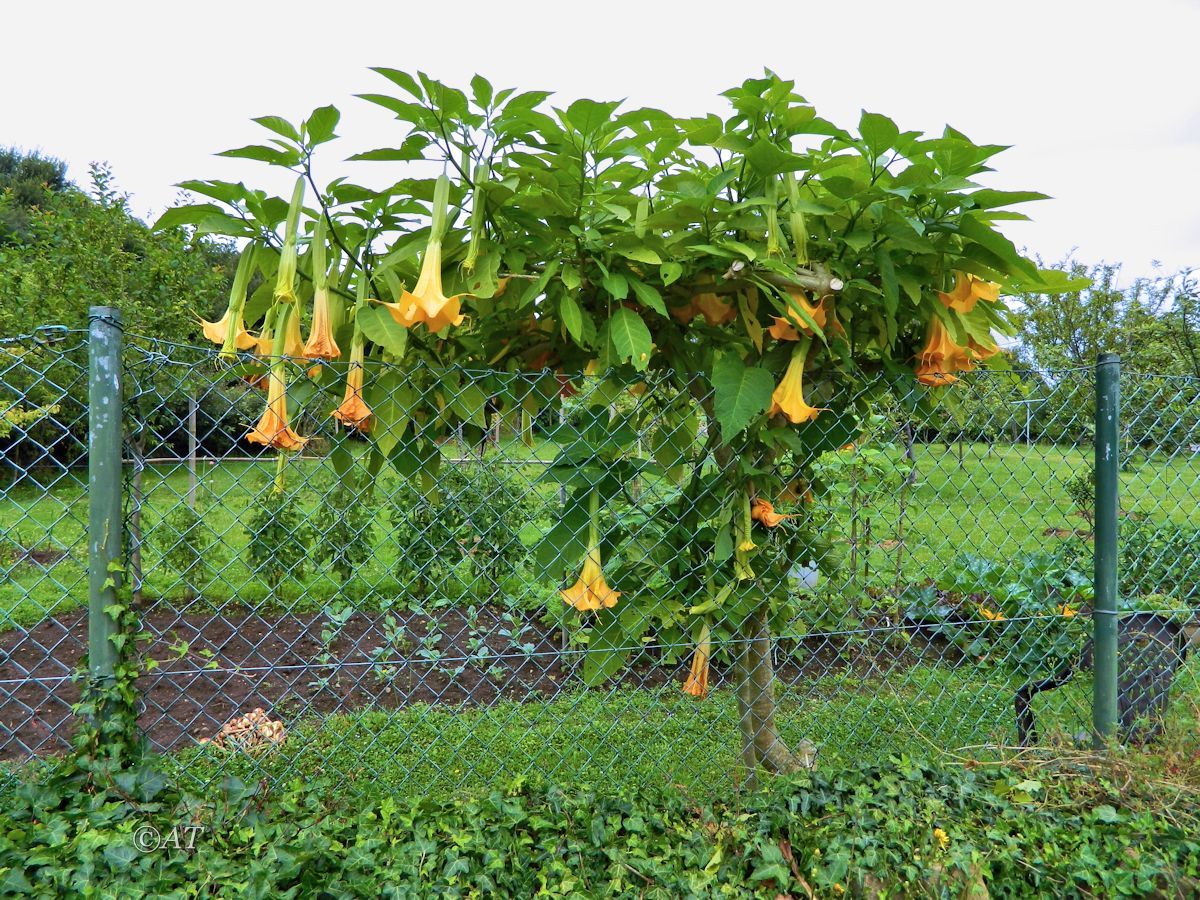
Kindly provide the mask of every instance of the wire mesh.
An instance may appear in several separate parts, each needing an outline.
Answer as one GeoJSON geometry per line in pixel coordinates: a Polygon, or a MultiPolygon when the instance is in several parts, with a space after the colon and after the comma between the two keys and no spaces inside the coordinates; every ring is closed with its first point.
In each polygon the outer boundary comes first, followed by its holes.
{"type": "MultiPolygon", "coordinates": [[[[713,486],[720,470],[746,461],[722,457],[703,381],[669,372],[627,383],[559,374],[368,364],[363,398],[374,413],[369,430],[347,429],[330,415],[347,389],[344,365],[289,362],[291,426],[308,443],[284,457],[246,440],[266,401],[253,360],[223,363],[209,350],[129,336],[126,349],[127,539],[131,585],[144,625],[141,726],[183,780],[201,787],[229,773],[275,779],[334,772],[349,786],[448,791],[518,777],[660,780],[710,788],[735,778],[741,743],[734,662],[748,642],[743,586],[729,592],[738,523],[713,486]],[[588,500],[595,491],[604,587],[587,596],[616,604],[582,612],[569,605],[592,545],[588,500]]],[[[806,385],[808,401],[829,410],[799,432],[809,437],[758,465],[763,498],[785,519],[751,526],[757,602],[769,611],[776,725],[782,738],[824,762],[881,760],[913,749],[978,756],[1018,742],[1017,694],[1026,686],[1038,741],[1081,740],[1090,726],[1093,370],[1046,373],[980,370],[936,391],[878,382],[806,385]]],[[[2,437],[8,483],[0,505],[5,531],[3,756],[12,761],[62,749],[70,731],[71,673],[83,654],[85,374],[80,335],[5,344],[2,409],[46,413],[2,437]]],[[[1200,466],[1199,384],[1191,379],[1126,375],[1123,423],[1121,687],[1125,732],[1192,720],[1198,682],[1186,656],[1197,598],[1195,512],[1200,466]]]]}

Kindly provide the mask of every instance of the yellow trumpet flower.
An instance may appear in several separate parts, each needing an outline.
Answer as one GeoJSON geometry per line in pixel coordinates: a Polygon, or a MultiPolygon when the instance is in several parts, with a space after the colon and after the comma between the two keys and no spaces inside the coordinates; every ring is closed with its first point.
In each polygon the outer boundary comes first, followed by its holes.
{"type": "Polygon", "coordinates": [[[775,511],[773,504],[762,497],[753,499],[751,507],[751,518],[768,528],[775,528],[783,521],[794,516],[790,514],[782,514],[775,511]]]}
{"type": "Polygon", "coordinates": [[[324,217],[319,217],[314,228],[311,246],[313,281],[314,286],[313,313],[309,338],[303,349],[303,356],[310,359],[336,359],[340,357],[341,352],[334,337],[328,285],[328,272],[326,256],[326,225],[324,217]]]}
{"type": "Polygon", "coordinates": [[[208,321],[201,318],[200,323],[204,335],[209,341],[222,346],[222,353],[232,334],[232,344],[238,350],[246,350],[256,347],[258,343],[257,339],[245,329],[241,311],[227,309],[223,317],[215,322],[208,321]]]}
{"type": "Polygon", "coordinates": [[[297,235],[305,188],[304,176],[300,176],[295,185],[286,220],[284,241],[280,251],[280,258],[273,295],[277,303],[295,304],[297,300],[295,289],[295,283],[297,268],[297,235]]]}
{"type": "Polygon", "coordinates": [[[977,301],[996,302],[999,298],[1000,284],[985,281],[972,274],[955,270],[955,287],[949,292],[938,292],[938,297],[946,307],[960,313],[967,314],[973,310],[977,301]]]}
{"type": "Polygon", "coordinates": [[[825,330],[827,319],[827,297],[816,304],[809,303],[801,290],[788,290],[791,301],[784,317],[774,317],[774,322],[768,329],[768,333],[777,340],[798,341],[804,335],[813,335],[812,327],[792,308],[792,303],[812,318],[818,328],[825,330]]]}
{"type": "Polygon", "coordinates": [[[361,335],[356,332],[351,345],[351,354],[345,394],[342,403],[332,413],[333,417],[343,424],[363,432],[369,430],[369,422],[372,411],[362,398],[364,372],[363,361],[363,353],[364,347],[361,335]]]}
{"type": "Polygon", "coordinates": [[[811,339],[804,338],[793,351],[791,360],[782,379],[772,395],[772,401],[768,414],[772,416],[781,413],[793,424],[801,424],[815,420],[821,411],[827,411],[826,409],[813,407],[804,400],[802,386],[803,374],[811,339]]]}
{"type": "Polygon", "coordinates": [[[959,379],[953,372],[960,371],[968,372],[974,369],[977,356],[972,349],[959,346],[953,340],[939,317],[935,316],[930,319],[926,343],[918,358],[918,365],[915,370],[919,383],[935,387],[951,385],[959,379]]]}
{"type": "Polygon", "coordinates": [[[574,585],[559,592],[565,602],[580,611],[594,611],[615,606],[621,594],[608,586],[603,575],[599,546],[589,549],[580,577],[574,585]]]}
{"type": "Polygon", "coordinates": [[[328,289],[323,286],[315,289],[313,315],[309,338],[303,349],[303,357],[311,359],[337,359],[342,354],[333,335],[329,311],[328,289]]]}
{"type": "MultiPolygon", "coordinates": [[[[290,428],[287,405],[287,376],[286,363],[280,354],[276,352],[268,376],[269,380],[267,406],[257,425],[247,434],[246,439],[250,442],[287,451],[299,451],[307,443],[307,439],[298,435],[290,428]]],[[[284,339],[280,335],[276,340],[276,350],[281,350],[284,339]]]]}
{"type": "Polygon", "coordinates": [[[225,314],[215,322],[210,322],[201,318],[200,322],[204,336],[214,343],[221,345],[221,357],[232,358],[238,350],[247,350],[257,346],[257,339],[247,331],[244,325],[243,312],[248,284],[253,265],[254,244],[246,248],[239,260],[225,314]]]}
{"type": "Polygon", "coordinates": [[[460,300],[463,294],[446,297],[442,284],[442,253],[441,242],[449,189],[449,180],[444,175],[439,178],[435,187],[431,232],[416,285],[412,292],[404,290],[396,303],[381,303],[398,323],[407,328],[423,322],[431,333],[436,333],[447,327],[460,325],[465,317],[460,312],[460,300]]]}
{"type": "Polygon", "coordinates": [[[995,622],[1002,622],[1006,620],[1002,612],[994,611],[987,607],[979,604],[978,609],[983,618],[995,622]]]}
{"type": "Polygon", "coordinates": [[[737,307],[732,301],[712,292],[697,294],[692,299],[693,306],[697,312],[703,315],[707,323],[712,326],[718,326],[733,321],[737,315],[737,307]]]}
{"type": "Polygon", "coordinates": [[[589,525],[588,548],[580,577],[574,585],[559,592],[564,601],[579,611],[594,611],[615,606],[621,594],[608,586],[603,575],[597,519],[599,498],[598,492],[594,488],[589,494],[589,525]]]}
{"type": "Polygon", "coordinates": [[[711,653],[711,639],[709,626],[705,624],[702,628],[693,657],[689,673],[682,688],[683,693],[702,699],[707,696],[709,687],[709,661],[711,653]]]}

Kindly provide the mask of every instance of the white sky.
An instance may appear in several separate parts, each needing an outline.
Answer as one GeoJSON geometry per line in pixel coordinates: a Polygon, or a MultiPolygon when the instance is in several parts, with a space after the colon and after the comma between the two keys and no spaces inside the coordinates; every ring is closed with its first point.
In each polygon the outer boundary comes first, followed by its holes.
{"type": "Polygon", "coordinates": [[[1171,269],[1200,263],[1200,81],[1196,74],[1200,3],[1193,0],[944,2],[934,0],[829,2],[702,2],[523,0],[392,2],[138,2],[59,2],[4,4],[4,48],[0,56],[0,142],[65,158],[73,178],[85,182],[89,160],[107,160],[138,215],[156,216],[176,197],[175,183],[192,177],[237,180],[283,192],[288,182],[262,164],[210,155],[266,136],[249,117],[273,113],[297,121],[317,106],[332,102],[344,111],[337,149],[320,162],[319,181],[345,173],[370,184],[395,175],[385,163],[339,163],[353,152],[398,143],[399,127],[386,112],[353,97],[355,93],[394,91],[369,65],[418,70],[462,87],[478,71],[498,86],[555,90],[562,106],[575,97],[618,98],[687,115],[726,110],[718,92],[767,67],[790,79],[827,119],[852,127],[861,108],[890,115],[904,128],[938,131],[947,121],[977,141],[1014,145],[996,159],[992,187],[1038,189],[1056,198],[1024,207],[1036,220],[1004,229],[1016,242],[1053,260],[1076,246],[1081,259],[1125,262],[1126,277],[1150,273],[1153,259],[1171,269]]]}

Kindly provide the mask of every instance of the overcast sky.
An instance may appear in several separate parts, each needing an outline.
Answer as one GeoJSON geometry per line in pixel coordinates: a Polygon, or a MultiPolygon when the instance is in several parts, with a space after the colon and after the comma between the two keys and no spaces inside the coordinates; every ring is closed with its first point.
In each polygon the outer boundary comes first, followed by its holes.
{"type": "MultiPolygon", "coordinates": [[[[498,86],[554,90],[562,106],[579,95],[661,107],[678,114],[725,113],[720,91],[767,67],[788,77],[827,119],[853,126],[861,108],[888,114],[903,128],[939,131],[947,121],[976,141],[1014,145],[996,159],[992,187],[1039,189],[1055,199],[1025,207],[1035,220],[1004,229],[1020,245],[1054,259],[1077,247],[1081,259],[1125,262],[1126,278],[1151,272],[1152,259],[1171,269],[1200,264],[1200,84],[1197,72],[1200,3],[1195,0],[946,2],[652,2],[518,2],[267,2],[212,0],[203,4],[145,2],[6,4],[0,18],[7,34],[0,58],[0,142],[65,158],[73,178],[85,181],[89,161],[107,160],[139,215],[155,216],[176,198],[175,183],[195,177],[243,181],[283,192],[285,181],[257,162],[215,158],[212,153],[262,139],[250,117],[275,113],[297,121],[319,104],[333,103],[344,111],[337,156],[396,143],[398,126],[387,113],[352,96],[390,87],[366,67],[385,64],[463,85],[478,71],[498,86]]],[[[326,154],[318,179],[348,173],[372,183],[388,163],[340,163],[326,154]]]]}

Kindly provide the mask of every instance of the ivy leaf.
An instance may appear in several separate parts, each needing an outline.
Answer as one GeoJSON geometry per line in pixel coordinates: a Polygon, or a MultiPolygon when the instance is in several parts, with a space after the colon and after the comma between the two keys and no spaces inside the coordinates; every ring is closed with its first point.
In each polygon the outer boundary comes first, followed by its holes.
{"type": "Polygon", "coordinates": [[[647,368],[652,347],[651,335],[645,323],[637,313],[629,309],[622,307],[616,311],[607,326],[610,340],[619,360],[631,362],[636,370],[643,371],[647,368]]]}
{"type": "Polygon", "coordinates": [[[724,438],[728,441],[742,432],[757,417],[765,413],[771,402],[771,396],[775,386],[772,374],[767,370],[757,367],[747,367],[736,354],[722,354],[714,363],[712,379],[714,391],[714,410],[724,438]]]}

